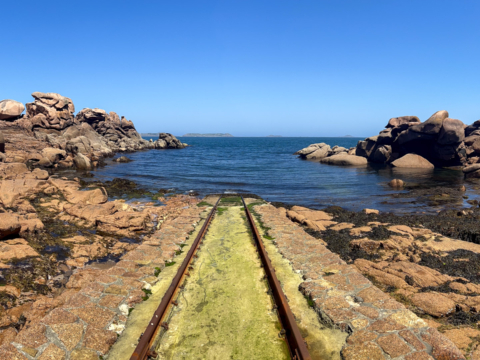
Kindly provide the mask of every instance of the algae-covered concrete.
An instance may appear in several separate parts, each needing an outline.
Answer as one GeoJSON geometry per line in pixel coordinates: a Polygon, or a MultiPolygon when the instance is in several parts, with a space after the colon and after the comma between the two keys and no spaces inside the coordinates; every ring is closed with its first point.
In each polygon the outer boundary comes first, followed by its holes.
{"type": "Polygon", "coordinates": [[[221,209],[212,222],[186,286],[178,298],[179,306],[175,308],[169,322],[169,330],[163,333],[158,350],[160,359],[290,359],[286,342],[278,336],[281,329],[276,313],[272,311],[273,305],[266,283],[263,279],[264,273],[245,219],[243,207],[238,206],[229,206],[221,209]]]}
{"type": "Polygon", "coordinates": [[[277,277],[288,300],[291,309],[295,316],[300,331],[307,344],[312,360],[341,360],[340,352],[345,343],[346,338],[348,334],[335,327],[331,327],[326,326],[319,321],[318,315],[303,295],[299,290],[299,286],[304,281],[301,275],[294,271],[290,262],[280,254],[274,243],[275,239],[268,236],[263,229],[256,218],[255,221],[260,233],[263,237],[263,243],[273,266],[277,277]]]}

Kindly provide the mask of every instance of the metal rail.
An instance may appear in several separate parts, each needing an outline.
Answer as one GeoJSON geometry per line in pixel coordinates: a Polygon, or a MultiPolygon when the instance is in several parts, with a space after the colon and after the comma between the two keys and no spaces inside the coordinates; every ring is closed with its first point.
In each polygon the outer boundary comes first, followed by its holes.
{"type": "Polygon", "coordinates": [[[259,251],[260,256],[266,275],[269,284],[277,307],[278,316],[285,331],[284,335],[290,350],[292,360],[312,360],[305,342],[300,332],[292,312],[288,304],[286,297],[276,276],[275,271],[268,256],[253,218],[242,195],[242,200],[247,216],[248,220],[253,231],[253,236],[259,251]]]}
{"type": "Polygon", "coordinates": [[[155,312],[147,327],[147,328],[140,338],[136,348],[131,357],[130,360],[144,360],[151,356],[156,356],[151,346],[160,327],[168,328],[168,324],[163,324],[162,321],[166,314],[168,309],[174,301],[174,297],[179,288],[196,251],[203,237],[207,230],[213,216],[222,197],[220,196],[199,232],[171,284],[164,296],[159,306],[155,312]]]}
{"type": "MultiPolygon", "coordinates": [[[[265,249],[259,233],[252,216],[242,195],[241,198],[253,235],[256,244],[258,248],[263,267],[275,301],[278,315],[283,328],[281,332],[285,338],[290,350],[292,360],[311,360],[307,347],[294,318],[280,284],[275,274],[275,271],[265,249]]],[[[164,319],[170,306],[175,303],[174,298],[191,263],[200,243],[208,228],[222,196],[220,196],[202,227],[166,293],[144,332],[140,338],[137,347],[129,360],[144,360],[157,355],[152,347],[154,341],[157,333],[161,327],[168,329],[168,324],[162,322],[164,319]]]]}

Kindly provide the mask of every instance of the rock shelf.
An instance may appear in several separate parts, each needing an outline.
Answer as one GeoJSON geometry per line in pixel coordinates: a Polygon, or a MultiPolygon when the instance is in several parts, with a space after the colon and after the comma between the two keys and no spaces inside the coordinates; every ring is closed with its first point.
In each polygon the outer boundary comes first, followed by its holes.
{"type": "MultiPolygon", "coordinates": [[[[301,285],[302,292],[313,301],[313,305],[322,320],[326,323],[339,328],[349,333],[346,344],[342,351],[343,359],[388,359],[392,358],[409,360],[420,359],[461,359],[465,358],[453,342],[401,304],[375,286],[353,265],[349,265],[337,255],[328,250],[324,241],[311,236],[304,231],[301,226],[290,221],[287,217],[287,211],[282,208],[277,209],[269,204],[254,207],[268,233],[282,255],[291,262],[293,269],[301,273],[305,280],[301,285]]],[[[316,222],[332,220],[328,219],[315,219],[316,222]]],[[[344,227],[348,231],[355,226],[344,227]]]]}

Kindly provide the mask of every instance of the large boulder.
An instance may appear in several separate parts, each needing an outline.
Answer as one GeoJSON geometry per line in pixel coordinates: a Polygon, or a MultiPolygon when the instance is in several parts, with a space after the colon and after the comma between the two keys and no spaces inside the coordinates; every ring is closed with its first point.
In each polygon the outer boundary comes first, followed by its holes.
{"type": "Polygon", "coordinates": [[[185,147],[185,145],[173,135],[168,133],[159,133],[159,138],[155,143],[155,148],[160,149],[181,149],[185,147]]]}
{"type": "Polygon", "coordinates": [[[298,155],[302,157],[307,157],[305,156],[311,153],[312,153],[320,148],[321,148],[327,145],[326,143],[314,143],[316,144],[312,144],[307,147],[300,150],[294,153],[294,155],[298,155]]]}
{"type": "Polygon", "coordinates": [[[367,159],[363,157],[354,155],[342,154],[338,154],[322,159],[320,162],[325,164],[345,166],[363,166],[367,164],[367,159]]]}
{"type": "Polygon", "coordinates": [[[330,146],[325,144],[325,146],[323,146],[310,153],[305,156],[303,156],[307,159],[313,160],[317,159],[319,160],[324,158],[328,156],[331,150],[330,146]]]}
{"type": "Polygon", "coordinates": [[[371,161],[377,163],[387,163],[389,160],[392,154],[392,147],[389,145],[383,145],[376,148],[376,149],[369,159],[371,161]]]}
{"type": "Polygon", "coordinates": [[[359,141],[356,148],[356,154],[354,155],[363,157],[368,158],[374,150],[378,139],[378,136],[375,136],[367,138],[363,141],[359,141]]]}
{"type": "Polygon", "coordinates": [[[99,109],[97,108],[93,109],[87,108],[85,108],[78,112],[76,118],[79,123],[85,122],[91,125],[92,125],[99,122],[105,121],[109,118],[105,110],[99,109]]]}
{"type": "Polygon", "coordinates": [[[0,101],[0,120],[14,120],[18,118],[22,114],[25,109],[25,106],[21,103],[14,100],[12,100],[6,99],[8,100],[4,100],[0,101]]]}
{"type": "Polygon", "coordinates": [[[92,169],[92,165],[90,159],[84,155],[80,153],[77,153],[74,158],[73,160],[75,165],[77,169],[82,170],[90,170],[92,169]]]}
{"type": "Polygon", "coordinates": [[[31,94],[35,99],[33,103],[26,103],[28,121],[21,123],[31,128],[40,127],[50,129],[62,130],[74,123],[74,118],[73,114],[75,110],[72,100],[68,98],[55,93],[47,93],[35,92],[31,94]]]}
{"type": "Polygon", "coordinates": [[[410,129],[416,132],[433,135],[437,135],[440,131],[443,125],[444,120],[450,116],[446,110],[442,110],[435,113],[426,121],[420,124],[412,126],[410,129]]]}
{"type": "Polygon", "coordinates": [[[394,137],[392,133],[392,128],[387,128],[379,133],[379,134],[376,141],[377,145],[390,145],[393,143],[394,139],[394,137]]]}
{"type": "Polygon", "coordinates": [[[463,122],[456,119],[448,118],[444,119],[442,128],[441,128],[437,142],[442,145],[447,145],[456,144],[462,142],[465,138],[465,132],[464,130],[465,126],[463,122]]]}
{"type": "Polygon", "coordinates": [[[406,125],[410,126],[418,124],[422,121],[416,116],[403,116],[401,117],[391,118],[388,123],[386,127],[388,128],[392,128],[397,127],[402,125],[406,125]]]}
{"type": "Polygon", "coordinates": [[[66,157],[66,151],[64,150],[49,147],[42,150],[42,154],[44,158],[48,159],[52,164],[58,163],[60,161],[65,159],[66,157]]]}
{"type": "Polygon", "coordinates": [[[414,154],[407,154],[402,157],[392,162],[391,165],[395,167],[404,168],[414,168],[433,169],[434,165],[427,160],[421,156],[414,154]]]}

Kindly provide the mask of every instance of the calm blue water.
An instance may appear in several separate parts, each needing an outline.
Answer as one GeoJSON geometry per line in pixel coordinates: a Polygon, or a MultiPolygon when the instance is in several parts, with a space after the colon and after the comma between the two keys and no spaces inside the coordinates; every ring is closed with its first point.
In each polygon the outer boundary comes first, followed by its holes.
{"type": "Polygon", "coordinates": [[[330,205],[337,205],[358,211],[366,207],[392,211],[426,211],[430,212],[438,210],[411,203],[413,199],[393,199],[387,195],[393,192],[386,184],[393,178],[400,178],[407,182],[440,184],[457,187],[464,182],[462,172],[447,170],[437,170],[428,173],[415,171],[401,171],[383,166],[371,166],[358,168],[333,166],[299,159],[292,153],[313,143],[324,142],[349,148],[356,145],[358,138],[179,138],[192,146],[181,150],[153,150],[127,154],[134,161],[129,163],[114,163],[93,172],[96,178],[105,180],[117,177],[128,178],[152,190],[173,188],[181,192],[193,190],[203,195],[211,193],[236,192],[254,193],[269,201],[278,201],[318,208],[330,205]]]}

